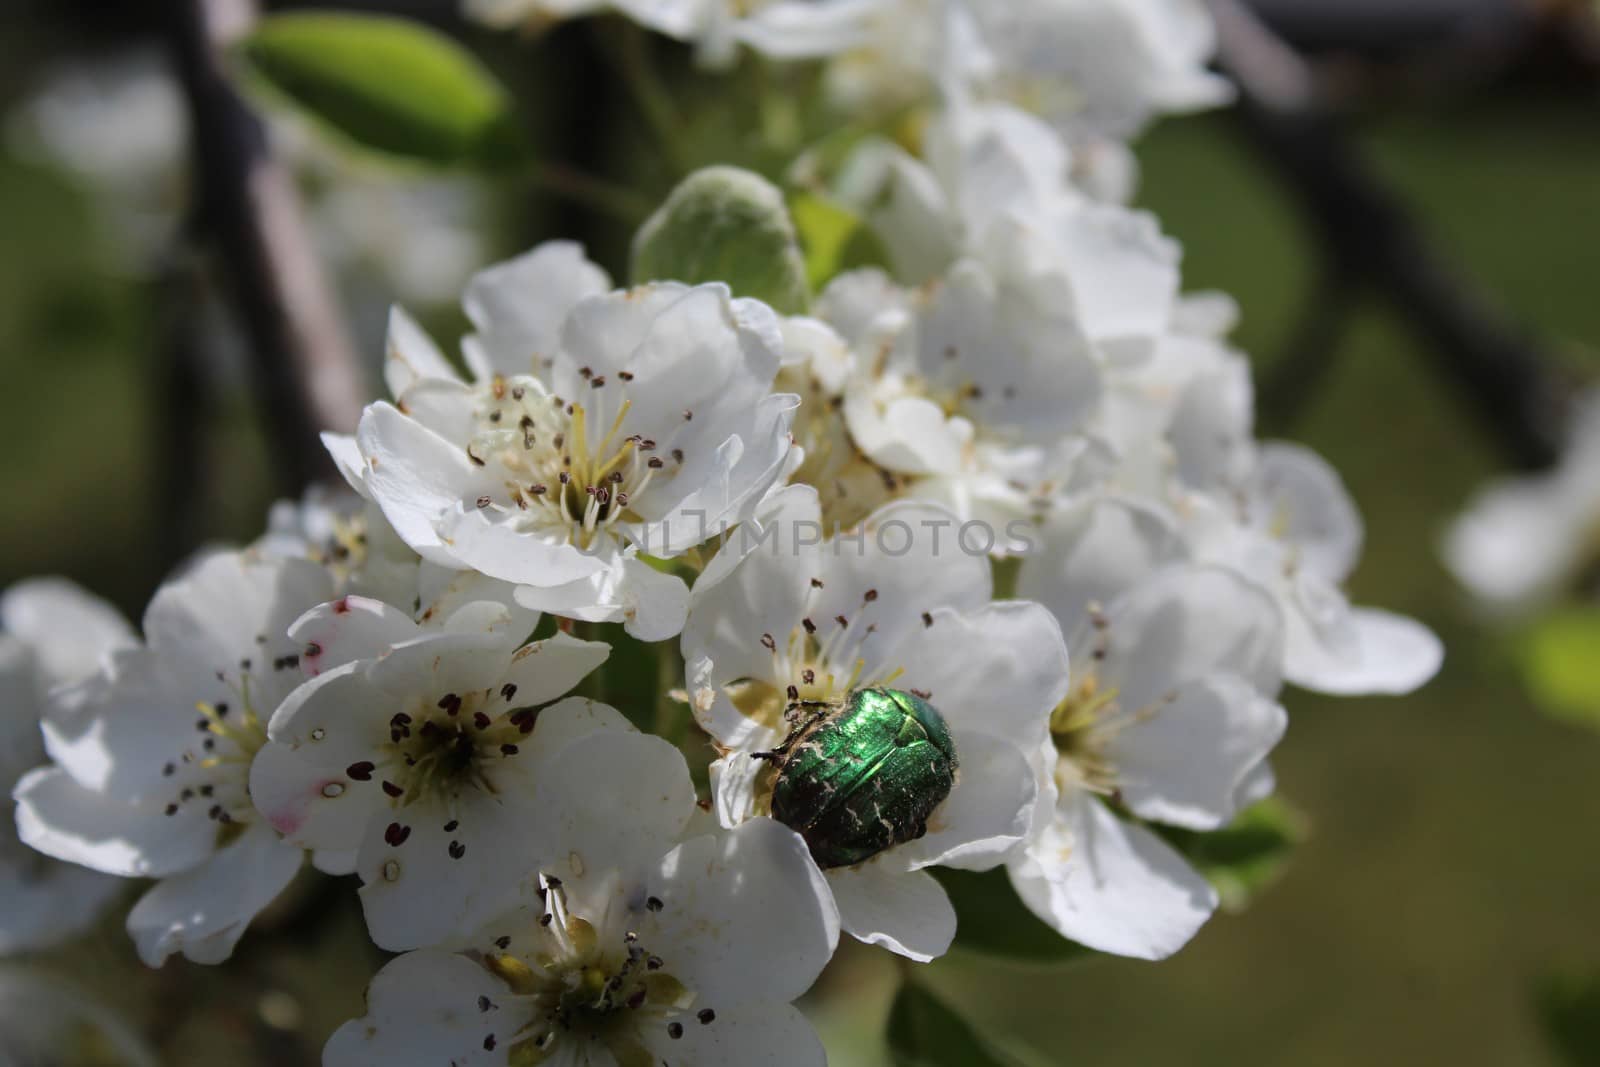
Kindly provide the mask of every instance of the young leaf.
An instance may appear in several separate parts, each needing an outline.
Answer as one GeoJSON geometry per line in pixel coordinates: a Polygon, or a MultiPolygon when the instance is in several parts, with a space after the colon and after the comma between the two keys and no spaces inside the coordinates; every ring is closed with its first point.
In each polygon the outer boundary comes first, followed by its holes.
{"type": "Polygon", "coordinates": [[[758,298],[784,314],[802,313],[810,301],[805,271],[794,226],[779,189],[758,175],[735,167],[717,166],[699,170],[681,182],[635,235],[632,256],[632,275],[635,281],[672,280],[693,284],[716,281],[727,283],[735,295],[758,298]]]}
{"type": "Polygon", "coordinates": [[[509,96],[480,63],[460,45],[421,24],[397,17],[326,12],[296,12],[269,16],[240,44],[240,52],[257,80],[337,136],[364,149],[403,160],[439,166],[493,167],[526,158],[528,149],[511,109],[509,96]]]}
{"type": "Polygon", "coordinates": [[[807,280],[813,290],[819,290],[836,275],[858,267],[887,264],[887,253],[874,233],[859,216],[830,200],[808,192],[801,192],[792,197],[789,203],[804,256],[807,280]]]}
{"type": "Polygon", "coordinates": [[[1549,715],[1569,723],[1600,730],[1600,610],[1572,608],[1549,615],[1537,622],[1521,643],[1519,656],[1525,680],[1536,702],[1549,715]]]}
{"type": "Polygon", "coordinates": [[[990,1045],[974,1028],[926,990],[909,980],[903,984],[891,1009],[888,1025],[888,1039],[891,1056],[896,1067],[1020,1067],[1020,1061],[990,1045]]]}
{"type": "Polygon", "coordinates": [[[1020,961],[1047,964],[1091,957],[1094,951],[1067,939],[1034,915],[1018,898],[1003,868],[979,873],[950,868],[933,868],[932,872],[944,887],[959,916],[955,947],[977,953],[1020,961]]]}

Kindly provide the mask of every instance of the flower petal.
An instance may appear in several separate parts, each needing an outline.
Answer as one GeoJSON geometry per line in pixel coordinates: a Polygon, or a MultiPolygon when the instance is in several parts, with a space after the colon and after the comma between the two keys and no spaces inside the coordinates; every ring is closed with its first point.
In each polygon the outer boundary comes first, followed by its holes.
{"type": "Polygon", "coordinates": [[[1261,695],[1249,681],[1234,675],[1218,674],[1179,687],[1172,700],[1162,704],[1151,714],[1135,716],[1112,739],[1107,750],[1116,769],[1122,801],[1141,818],[1197,830],[1217,829],[1237,814],[1236,798],[1245,793],[1245,783],[1281,738],[1288,722],[1283,707],[1261,695]]]}
{"type": "Polygon", "coordinates": [[[1444,653],[1441,641],[1431,630],[1415,620],[1373,608],[1355,607],[1349,609],[1353,646],[1339,650],[1302,648],[1302,654],[1289,660],[1286,675],[1295,685],[1333,695],[1405,695],[1429,681],[1441,667],[1444,653]]]}
{"type": "Polygon", "coordinates": [[[160,967],[171,954],[180,952],[195,963],[216,964],[226,960],[251,920],[285,888],[301,866],[303,852],[298,848],[287,844],[263,824],[246,830],[238,839],[193,870],[164,879],[146,893],[127,916],[127,928],[136,943],[142,961],[149,967],[160,967]]]}
{"type": "Polygon", "coordinates": [[[0,598],[0,626],[30,647],[51,684],[76,680],[89,674],[97,667],[104,653],[115,648],[130,647],[136,642],[132,627],[114,607],[64,578],[44,577],[25,580],[9,587],[0,598]]]}
{"type": "Polygon", "coordinates": [[[1064,795],[1046,832],[1008,866],[1012,884],[1028,908],[1062,934],[1088,947],[1114,954],[1152,960],[1166,958],[1187,943],[1215,910],[1218,896],[1209,884],[1175,851],[1145,828],[1119,819],[1094,798],[1080,791],[1064,795]]]}
{"type": "Polygon", "coordinates": [[[695,1011],[684,1011],[678,1021],[682,1028],[681,1037],[672,1038],[664,1021],[640,1031],[641,1043],[663,1064],[683,1063],[716,1067],[743,1065],[766,1067],[825,1067],[828,1061],[822,1042],[810,1022],[799,1010],[787,1003],[763,1002],[714,1007],[714,1020],[701,1024],[695,1011]]]}
{"type": "Polygon", "coordinates": [[[757,817],[729,831],[685,841],[663,857],[648,891],[665,905],[655,911],[638,901],[640,942],[667,961],[667,969],[711,1008],[794,999],[809,989],[832,954],[838,939],[839,920],[826,884],[799,835],[770,819],[757,817]]]}
{"type": "Polygon", "coordinates": [[[960,765],[953,790],[930,818],[925,836],[892,849],[893,862],[904,862],[911,870],[938,865],[985,871],[1001,864],[1029,832],[1038,791],[1035,777],[1021,750],[1011,741],[971,730],[954,732],[953,740],[960,765]]]}
{"type": "Polygon", "coordinates": [[[183,871],[204,861],[214,850],[216,826],[198,806],[186,805],[170,818],[163,815],[163,808],[122,804],[78,784],[59,767],[41,767],[22,777],[15,790],[17,831],[23,842],[46,855],[124,877],[162,877],[183,871]]]}
{"type": "Polygon", "coordinates": [[[389,962],[373,979],[367,991],[367,1016],[344,1024],[329,1040],[323,1051],[323,1063],[330,1067],[390,1067],[401,1063],[456,1064],[461,1067],[503,1067],[512,1041],[509,1032],[496,1051],[485,1049],[485,1037],[502,1024],[520,1025],[526,1021],[511,1012],[494,1014],[489,1020],[479,1006],[480,996],[498,1002],[508,991],[504,985],[483,967],[461,955],[426,950],[408,953],[389,962]]]}
{"type": "Polygon", "coordinates": [[[857,940],[882,946],[895,953],[920,962],[932,960],[948,950],[956,932],[957,916],[942,886],[926,871],[903,871],[882,862],[869,861],[853,867],[830,870],[826,875],[837,905],[841,927],[857,940]]]}

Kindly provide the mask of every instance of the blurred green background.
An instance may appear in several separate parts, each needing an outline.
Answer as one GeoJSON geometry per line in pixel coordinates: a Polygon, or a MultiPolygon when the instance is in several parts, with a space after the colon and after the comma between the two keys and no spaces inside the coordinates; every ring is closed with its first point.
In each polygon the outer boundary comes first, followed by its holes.
{"type": "MultiPolygon", "coordinates": [[[[1291,729],[1276,758],[1281,792],[1307,814],[1311,830],[1284,877],[1241,916],[1219,916],[1175,959],[1158,965],[1102,958],[1059,968],[1026,967],[955,955],[921,974],[949,1003],[1041,1064],[1554,1064],[1539,1025],[1533,991],[1550,971],[1600,967],[1600,737],[1543,718],[1518,685],[1506,632],[1482,624],[1442,569],[1435,548],[1444,523],[1500,464],[1491,439],[1390,313],[1364,304],[1339,348],[1338,364],[1291,433],[1324,453],[1342,473],[1367,518],[1367,551],[1352,584],[1353,598],[1419,617],[1437,630],[1449,648],[1443,673],[1415,697],[1338,701],[1290,691],[1291,729]]],[[[45,167],[0,154],[0,501],[0,585],[37,572],[69,574],[135,612],[152,589],[167,550],[159,492],[170,472],[158,445],[172,418],[201,418],[206,427],[203,533],[216,538],[254,537],[271,496],[267,450],[242,389],[199,411],[164,411],[163,303],[154,285],[109,273],[106,237],[83,191],[45,167]]],[[[1480,96],[1366,119],[1358,137],[1377,169],[1408,199],[1449,258],[1574,367],[1592,366],[1600,338],[1600,147],[1593,100],[1543,94],[1480,96]]],[[[234,978],[196,985],[180,959],[146,982],[127,983],[129,950],[115,922],[77,951],[49,962],[171,1037],[182,1062],[294,1063],[359,1006],[361,985],[376,963],[347,893],[313,932],[269,948],[247,936],[234,978]],[[286,1019],[304,1024],[301,1038],[279,1028],[286,1019]]],[[[1170,120],[1141,141],[1142,202],[1184,243],[1186,287],[1226,289],[1244,309],[1236,342],[1269,365],[1314,278],[1312,249],[1286,198],[1224,116],[1170,120]]],[[[849,944],[806,1005],[824,1028],[837,1067],[885,1063],[878,1044],[897,972],[890,957],[849,944]]],[[[559,233],[559,214],[539,226],[559,233]]]]}

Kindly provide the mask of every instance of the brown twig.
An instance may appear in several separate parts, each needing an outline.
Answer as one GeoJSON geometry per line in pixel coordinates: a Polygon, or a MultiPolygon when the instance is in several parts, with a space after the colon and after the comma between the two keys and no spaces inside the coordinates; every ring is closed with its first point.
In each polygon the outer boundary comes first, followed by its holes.
{"type": "MultiPolygon", "coordinates": [[[[1435,357],[1436,367],[1459,388],[1495,433],[1508,460],[1521,468],[1542,468],[1554,463],[1560,452],[1566,391],[1538,344],[1456,274],[1431,247],[1405,207],[1366,166],[1317,96],[1315,84],[1304,61],[1237,0],[1208,0],[1218,25],[1220,65],[1240,89],[1237,113],[1251,141],[1297,201],[1332,272],[1387,299],[1435,357]]],[[[1292,391],[1309,368],[1292,356],[1283,364],[1295,378],[1270,383],[1267,393],[1292,391]]]]}
{"type": "Polygon", "coordinates": [[[358,364],[308,232],[291,177],[273,157],[266,127],[237,94],[224,69],[225,49],[254,22],[255,0],[168,0],[168,37],[188,104],[198,216],[204,236],[218,255],[252,354],[256,382],[271,435],[272,455],[287,490],[294,491],[333,473],[316,431],[353,429],[367,392],[358,364]]]}

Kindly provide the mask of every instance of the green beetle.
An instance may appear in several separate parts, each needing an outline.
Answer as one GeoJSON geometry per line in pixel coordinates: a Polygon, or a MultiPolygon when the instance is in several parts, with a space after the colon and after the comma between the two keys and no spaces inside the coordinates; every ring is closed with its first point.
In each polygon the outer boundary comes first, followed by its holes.
{"type": "Polygon", "coordinates": [[[753,755],[773,762],[777,771],[771,802],[772,816],[802,835],[819,866],[825,869],[859,863],[893,846],[924,836],[931,813],[950,794],[958,764],[948,726],[937,710],[915,694],[882,686],[850,691],[838,704],[792,700],[786,716],[796,725],[778,749],[753,755]]]}

